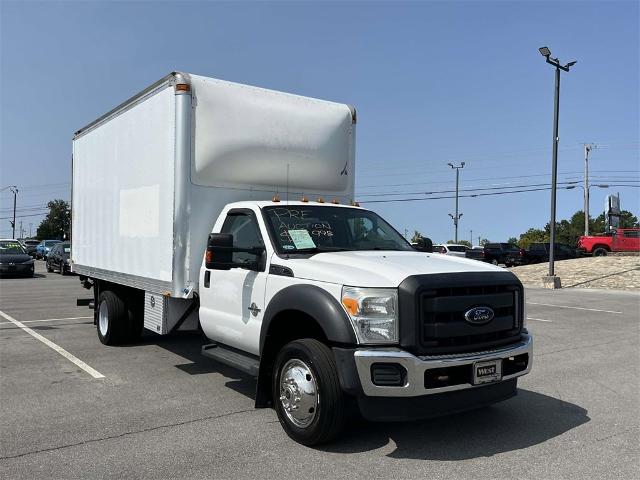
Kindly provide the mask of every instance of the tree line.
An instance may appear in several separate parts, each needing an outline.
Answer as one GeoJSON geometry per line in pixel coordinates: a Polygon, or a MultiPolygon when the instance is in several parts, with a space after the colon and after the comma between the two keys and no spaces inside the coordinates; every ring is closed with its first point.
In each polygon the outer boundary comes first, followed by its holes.
{"type": "MultiPolygon", "coordinates": [[[[578,238],[584,234],[584,212],[580,210],[572,215],[568,220],[564,219],[556,223],[556,243],[562,243],[571,246],[577,246],[578,238]]],[[[511,237],[507,239],[507,243],[515,244],[522,248],[527,249],[533,243],[550,243],[550,223],[548,222],[542,229],[538,228],[530,228],[518,237],[511,237]]],[[[603,235],[605,231],[605,217],[603,212],[597,218],[589,217],[589,229],[590,235],[603,235]]],[[[620,224],[619,228],[640,228],[638,218],[629,211],[623,210],[620,216],[620,224]]],[[[419,231],[415,230],[410,242],[415,242],[423,236],[419,231]]],[[[480,240],[480,245],[484,245],[487,243],[497,243],[499,240],[494,241],[484,238],[480,240]]],[[[460,240],[456,243],[472,247],[471,243],[467,240],[460,240]]],[[[448,240],[446,244],[453,244],[455,240],[448,240]]]]}

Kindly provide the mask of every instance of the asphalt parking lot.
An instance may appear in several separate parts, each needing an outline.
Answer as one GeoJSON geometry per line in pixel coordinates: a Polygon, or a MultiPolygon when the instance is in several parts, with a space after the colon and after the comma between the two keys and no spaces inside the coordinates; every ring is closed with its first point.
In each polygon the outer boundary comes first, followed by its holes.
{"type": "Polygon", "coordinates": [[[145,336],[140,345],[107,348],[99,343],[88,307],[76,307],[76,299],[90,297],[76,278],[44,273],[44,262],[38,262],[36,279],[0,278],[0,478],[19,478],[344,478],[614,478],[640,478],[639,449],[640,294],[583,290],[528,290],[529,329],[536,337],[533,372],[519,381],[519,396],[489,408],[428,421],[385,424],[354,424],[339,442],[313,450],[290,441],[281,428],[273,410],[253,408],[254,381],[199,355],[203,339],[194,333],[167,337],[145,336]],[[43,341],[32,336],[9,319],[17,321],[103,376],[97,378],[43,341]]]}

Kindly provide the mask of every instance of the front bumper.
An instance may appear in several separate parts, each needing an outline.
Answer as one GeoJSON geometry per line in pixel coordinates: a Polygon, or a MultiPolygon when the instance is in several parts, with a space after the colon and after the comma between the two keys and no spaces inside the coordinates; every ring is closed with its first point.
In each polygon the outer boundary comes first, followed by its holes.
{"type": "Polygon", "coordinates": [[[496,384],[473,385],[471,380],[473,365],[477,362],[500,360],[502,365],[502,379],[495,383],[500,383],[508,381],[529,373],[532,365],[533,339],[529,334],[523,334],[519,343],[484,351],[462,354],[454,354],[423,356],[417,357],[406,351],[397,348],[379,349],[358,349],[353,352],[353,357],[362,393],[368,397],[414,397],[439,394],[461,390],[478,389],[483,389],[496,384]],[[405,380],[403,386],[382,386],[373,384],[372,371],[372,366],[386,363],[398,364],[406,370],[405,380]],[[427,386],[427,380],[428,372],[435,369],[447,369],[436,371],[446,373],[453,372],[458,379],[463,378],[459,383],[442,386],[427,386]],[[513,368],[505,367],[514,357],[522,361],[526,360],[526,365],[518,371],[512,372],[513,368]]]}
{"type": "Polygon", "coordinates": [[[31,274],[34,270],[34,263],[28,263],[28,264],[0,265],[0,274],[14,274],[18,275],[23,274],[31,274]]]}

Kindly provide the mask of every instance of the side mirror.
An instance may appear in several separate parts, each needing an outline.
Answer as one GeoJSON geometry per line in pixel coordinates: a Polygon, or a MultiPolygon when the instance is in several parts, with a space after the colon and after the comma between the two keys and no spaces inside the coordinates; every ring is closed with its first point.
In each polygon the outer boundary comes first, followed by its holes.
{"type": "Polygon", "coordinates": [[[431,239],[423,237],[419,237],[417,241],[417,245],[414,248],[419,251],[430,253],[434,252],[433,251],[433,244],[431,239]]]}
{"type": "Polygon", "coordinates": [[[233,234],[211,233],[208,238],[205,260],[205,265],[207,269],[220,270],[229,270],[233,265],[232,261],[233,245],[233,234]]]}

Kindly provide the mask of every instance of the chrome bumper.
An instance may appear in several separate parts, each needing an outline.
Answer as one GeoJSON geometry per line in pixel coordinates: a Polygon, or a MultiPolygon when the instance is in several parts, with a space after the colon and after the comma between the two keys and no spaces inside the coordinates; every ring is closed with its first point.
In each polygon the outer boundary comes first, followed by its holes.
{"type": "Polygon", "coordinates": [[[529,358],[526,369],[510,375],[503,376],[501,382],[529,373],[532,365],[533,339],[530,335],[523,335],[522,340],[518,343],[490,350],[472,353],[424,356],[419,357],[400,349],[383,349],[357,350],[353,353],[358,375],[365,396],[384,397],[407,397],[429,395],[466,389],[479,388],[485,385],[474,385],[467,383],[435,388],[425,388],[425,371],[430,369],[470,365],[470,369],[475,362],[505,359],[527,353],[529,358]],[[380,386],[372,384],[371,366],[378,363],[394,363],[402,365],[407,371],[405,386],[380,386]]]}

